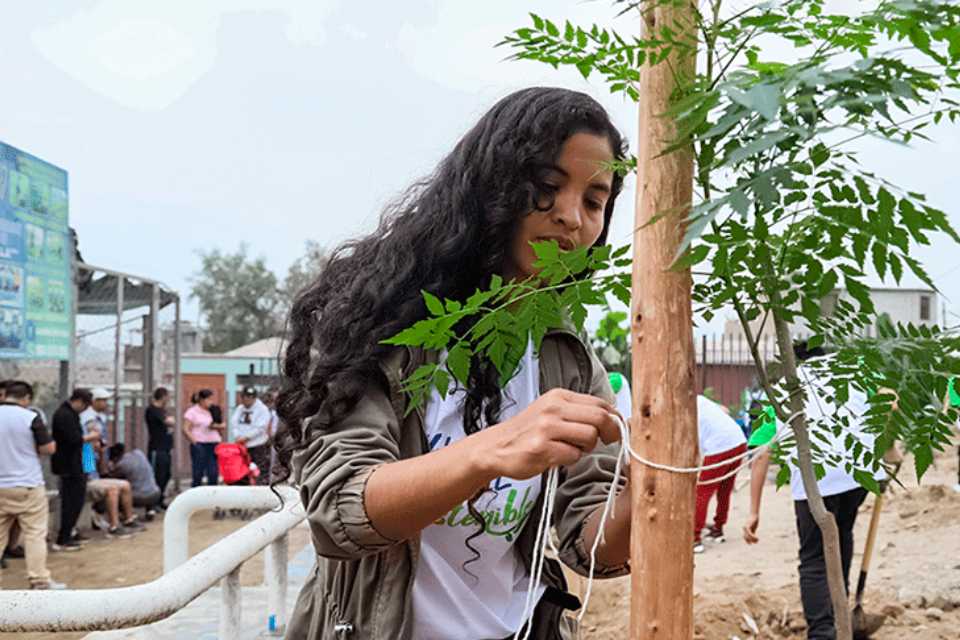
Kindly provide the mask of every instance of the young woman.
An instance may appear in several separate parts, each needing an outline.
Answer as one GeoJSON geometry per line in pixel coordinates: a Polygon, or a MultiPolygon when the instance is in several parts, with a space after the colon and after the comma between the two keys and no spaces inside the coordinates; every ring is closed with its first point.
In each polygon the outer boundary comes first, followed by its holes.
{"type": "Polygon", "coordinates": [[[209,389],[202,389],[191,398],[192,404],[185,413],[182,427],[184,435],[190,443],[190,450],[192,466],[192,488],[202,485],[205,477],[208,485],[216,485],[218,481],[218,469],[215,451],[216,445],[221,442],[221,432],[224,427],[223,421],[216,422],[210,411],[213,400],[213,391],[209,389]]]}
{"type": "MultiPolygon", "coordinates": [[[[553,88],[530,88],[503,98],[469,131],[433,173],[387,209],[376,232],[338,248],[315,283],[301,293],[293,309],[278,410],[282,424],[278,437],[279,478],[291,474],[300,487],[319,561],[303,590],[289,627],[287,638],[393,640],[455,639],[484,640],[512,637],[527,621],[523,616],[528,595],[535,601],[531,638],[571,638],[574,622],[562,610],[576,608],[557,562],[548,560],[540,584],[527,594],[537,526],[544,499],[544,474],[555,465],[562,469],[553,522],[563,563],[585,576],[605,499],[612,482],[617,449],[597,445],[620,439],[605,371],[584,342],[563,326],[548,333],[538,353],[529,348],[518,374],[502,389],[490,362],[475,362],[467,386],[443,398],[435,392],[425,407],[408,413],[400,382],[418,366],[440,354],[383,346],[381,341],[426,316],[421,289],[449,299],[463,299],[496,275],[519,280],[537,276],[532,242],[554,239],[563,249],[604,244],[622,179],[609,170],[609,162],[624,157],[623,140],[600,105],[584,94],[553,88]]],[[[597,554],[597,577],[614,577],[628,572],[629,496],[620,492],[616,519],[605,522],[605,539],[597,554]]]]}

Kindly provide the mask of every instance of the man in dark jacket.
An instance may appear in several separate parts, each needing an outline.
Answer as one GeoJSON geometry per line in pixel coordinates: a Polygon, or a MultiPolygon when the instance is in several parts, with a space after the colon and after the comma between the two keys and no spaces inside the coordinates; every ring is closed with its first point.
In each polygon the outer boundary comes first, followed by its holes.
{"type": "Polygon", "coordinates": [[[51,546],[53,551],[79,551],[80,544],[73,535],[73,530],[78,520],[84,504],[86,489],[86,476],[83,469],[82,452],[84,443],[98,437],[97,432],[85,437],[79,415],[92,404],[92,395],[89,390],[78,388],[72,394],[54,413],[52,423],[52,434],[57,446],[56,451],[52,458],[52,470],[59,478],[59,489],[61,505],[60,527],[56,543],[51,546]]]}

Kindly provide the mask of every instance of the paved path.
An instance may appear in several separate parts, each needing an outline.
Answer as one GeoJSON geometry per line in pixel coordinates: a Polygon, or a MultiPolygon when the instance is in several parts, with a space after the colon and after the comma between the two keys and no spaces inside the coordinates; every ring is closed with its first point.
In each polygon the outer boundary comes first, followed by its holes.
{"type": "MultiPolygon", "coordinates": [[[[87,635],[83,640],[178,640],[188,638],[192,640],[217,640],[220,602],[220,587],[209,590],[171,617],[151,625],[116,631],[96,632],[87,635]]],[[[267,594],[265,587],[245,587],[241,589],[243,634],[240,638],[223,640],[249,640],[276,637],[269,634],[266,619],[267,594]]],[[[287,611],[289,616],[301,588],[313,566],[314,554],[312,545],[307,545],[289,562],[288,571],[287,611]]]]}

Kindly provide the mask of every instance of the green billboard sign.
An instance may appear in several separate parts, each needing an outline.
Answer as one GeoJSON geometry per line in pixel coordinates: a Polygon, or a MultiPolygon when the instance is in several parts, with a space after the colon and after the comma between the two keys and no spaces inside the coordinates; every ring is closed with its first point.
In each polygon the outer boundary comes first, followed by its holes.
{"type": "Polygon", "coordinates": [[[0,358],[69,359],[73,331],[72,312],[74,305],[71,278],[72,245],[68,223],[68,179],[66,171],[10,146],[0,142],[0,358]]]}

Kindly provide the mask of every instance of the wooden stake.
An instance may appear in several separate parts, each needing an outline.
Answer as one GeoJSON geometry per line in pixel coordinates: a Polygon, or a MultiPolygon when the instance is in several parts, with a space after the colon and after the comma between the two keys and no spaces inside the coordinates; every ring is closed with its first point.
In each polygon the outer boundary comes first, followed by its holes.
{"type": "MultiPolygon", "coordinates": [[[[687,149],[660,156],[663,149],[676,138],[673,119],[664,116],[678,80],[693,78],[695,55],[675,50],[667,61],[642,68],[640,86],[638,173],[632,295],[633,389],[632,446],[641,456],[660,463],[680,467],[696,466],[698,455],[695,391],[695,363],[692,334],[691,277],[689,270],[670,270],[684,234],[684,219],[692,202],[693,154],[687,149]],[[650,226],[644,226],[656,215],[666,216],[650,226]]],[[[633,524],[631,542],[632,589],[631,600],[631,639],[636,640],[690,640],[693,636],[693,533],[696,475],[658,471],[635,462],[631,466],[633,524]]],[[[688,33],[695,34],[692,3],[662,3],[644,12],[643,38],[658,36],[662,26],[689,25],[688,33]]]]}

